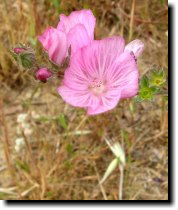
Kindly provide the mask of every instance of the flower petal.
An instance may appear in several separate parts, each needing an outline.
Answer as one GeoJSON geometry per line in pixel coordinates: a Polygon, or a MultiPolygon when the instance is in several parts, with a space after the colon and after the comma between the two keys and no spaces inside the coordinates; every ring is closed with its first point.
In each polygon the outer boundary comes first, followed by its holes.
{"type": "Polygon", "coordinates": [[[124,50],[124,45],[125,43],[123,38],[122,37],[112,36],[114,37],[107,38],[97,41],[95,41],[90,45],[81,49],[82,51],[82,55],[84,59],[84,63],[85,67],[88,71],[89,74],[94,77],[100,77],[100,78],[104,77],[107,71],[110,71],[110,67],[114,61],[124,50]]]}
{"type": "MultiPolygon", "coordinates": [[[[96,78],[101,78],[101,79],[105,76],[106,72],[110,71],[110,68],[114,62],[117,57],[123,52],[124,48],[124,42],[123,38],[119,37],[110,37],[112,38],[108,38],[101,40],[97,41],[93,41],[92,44],[89,45],[79,50],[71,57],[70,62],[70,66],[67,70],[71,72],[70,75],[75,75],[75,77],[82,78],[88,81],[88,83],[95,79],[96,78]]],[[[67,78],[67,75],[63,78],[67,78]]]]}
{"type": "Polygon", "coordinates": [[[68,87],[64,85],[63,85],[59,87],[58,88],[58,92],[61,96],[65,102],[76,107],[87,107],[89,105],[93,106],[97,106],[99,102],[98,98],[96,97],[91,97],[91,94],[87,91],[76,90],[68,87]]]}
{"type": "Polygon", "coordinates": [[[40,36],[38,36],[38,39],[41,43],[47,52],[49,56],[50,59],[55,63],[59,65],[61,65],[62,64],[64,60],[67,55],[67,41],[65,33],[54,28],[50,27],[45,30],[45,32],[40,36]]]}
{"type": "Polygon", "coordinates": [[[86,29],[89,37],[92,41],[94,38],[94,30],[96,22],[96,20],[91,10],[82,9],[84,10],[76,11],[72,12],[69,16],[65,16],[64,14],[60,15],[60,22],[58,24],[57,29],[60,30],[64,31],[67,35],[69,32],[75,25],[80,24],[82,24],[86,29]]]}
{"type": "Polygon", "coordinates": [[[121,98],[125,98],[132,97],[136,95],[138,91],[138,79],[139,75],[136,63],[135,62],[134,57],[128,52],[123,52],[116,60],[107,76],[110,82],[112,88],[118,88],[123,91],[121,91],[121,98]]]}
{"type": "Polygon", "coordinates": [[[143,42],[140,40],[136,40],[138,39],[134,40],[128,44],[126,45],[125,50],[125,51],[132,52],[133,52],[136,58],[138,58],[138,56],[142,53],[144,46],[143,42]]]}
{"type": "Polygon", "coordinates": [[[79,49],[91,43],[91,39],[89,37],[87,32],[85,28],[82,24],[78,24],[72,28],[69,32],[67,36],[68,44],[69,47],[71,44],[72,54],[76,52],[79,49]]]}
{"type": "Polygon", "coordinates": [[[108,91],[107,92],[103,97],[102,95],[100,102],[98,106],[94,106],[88,107],[87,112],[88,115],[94,115],[102,113],[110,110],[115,108],[117,105],[120,99],[121,92],[119,92],[121,91],[117,89],[113,89],[108,91]]]}

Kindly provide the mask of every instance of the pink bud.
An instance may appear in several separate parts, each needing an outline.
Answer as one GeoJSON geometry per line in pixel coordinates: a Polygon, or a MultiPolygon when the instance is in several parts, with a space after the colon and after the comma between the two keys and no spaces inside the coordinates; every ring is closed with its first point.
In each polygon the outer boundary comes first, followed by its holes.
{"type": "Polygon", "coordinates": [[[14,53],[18,54],[23,52],[26,51],[26,48],[23,48],[17,47],[13,49],[14,51],[14,53]]]}
{"type": "Polygon", "coordinates": [[[52,75],[52,72],[50,71],[46,68],[41,68],[37,70],[36,74],[36,78],[42,82],[46,82],[52,75]]]}

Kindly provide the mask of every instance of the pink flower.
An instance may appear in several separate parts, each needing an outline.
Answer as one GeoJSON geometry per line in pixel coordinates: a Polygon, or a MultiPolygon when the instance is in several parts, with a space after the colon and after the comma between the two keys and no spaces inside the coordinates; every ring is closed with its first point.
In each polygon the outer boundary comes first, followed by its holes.
{"type": "Polygon", "coordinates": [[[45,82],[52,76],[52,72],[50,71],[46,68],[41,68],[37,70],[36,74],[36,78],[41,81],[44,82],[45,82]]]}
{"type": "Polygon", "coordinates": [[[94,30],[96,22],[96,20],[91,10],[87,10],[83,9],[84,10],[76,11],[72,12],[69,16],[66,16],[63,14],[60,15],[60,21],[58,24],[57,29],[64,32],[66,34],[68,42],[68,48],[71,44],[72,52],[73,53],[75,53],[77,50],[78,49],[91,43],[94,39],[94,30]]]}
{"type": "Polygon", "coordinates": [[[58,89],[58,92],[65,101],[70,104],[77,107],[82,107],[86,108],[89,115],[99,114],[112,109],[116,107],[117,104],[121,98],[125,98],[132,97],[136,95],[138,91],[138,71],[136,63],[133,54],[129,51],[125,50],[125,44],[123,38],[114,36],[110,38],[106,38],[102,40],[95,41],[91,44],[78,50],[71,58],[70,62],[70,66],[65,72],[64,78],[62,84],[58,89]]]}
{"type": "Polygon", "coordinates": [[[71,45],[72,54],[74,53],[80,48],[89,44],[93,41],[94,37],[95,18],[90,10],[80,10],[82,11],[78,11],[72,12],[69,16],[65,16],[63,13],[60,17],[60,21],[58,24],[57,29],[50,27],[46,29],[44,33],[40,36],[39,35],[38,39],[42,44],[48,54],[50,59],[55,63],[59,65],[61,65],[68,54],[68,49],[71,45]]]}
{"type": "Polygon", "coordinates": [[[50,27],[45,30],[45,32],[40,36],[38,36],[38,40],[40,41],[47,52],[49,56],[50,59],[55,63],[59,65],[61,65],[63,62],[67,54],[67,42],[65,33],[54,28],[50,27]]]}

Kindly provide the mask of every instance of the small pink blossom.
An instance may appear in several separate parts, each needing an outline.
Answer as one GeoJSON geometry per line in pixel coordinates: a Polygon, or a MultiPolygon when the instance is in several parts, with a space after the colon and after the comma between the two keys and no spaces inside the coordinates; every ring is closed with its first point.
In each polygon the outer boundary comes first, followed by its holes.
{"type": "Polygon", "coordinates": [[[58,92],[65,101],[73,106],[86,108],[89,115],[93,115],[101,113],[115,108],[117,104],[121,98],[125,98],[132,97],[136,95],[138,91],[138,76],[139,76],[136,62],[133,55],[129,51],[125,50],[125,44],[123,38],[114,36],[110,38],[106,38],[102,40],[94,41],[89,45],[78,50],[71,58],[70,62],[70,66],[65,72],[64,78],[62,84],[58,89],[58,92]]]}
{"type": "Polygon", "coordinates": [[[84,10],[72,12],[69,16],[65,16],[63,13],[60,17],[60,20],[58,24],[57,29],[50,27],[46,29],[44,33],[40,36],[39,35],[38,39],[41,43],[47,52],[49,56],[50,59],[55,63],[59,65],[61,65],[64,61],[64,60],[68,55],[68,50],[71,45],[71,53],[73,54],[79,49],[84,46],[86,46],[92,42],[94,38],[95,18],[90,10],[85,10],[84,8],[84,10]]]}
{"type": "Polygon", "coordinates": [[[13,50],[15,54],[19,54],[24,52],[28,49],[21,47],[15,47],[13,50]]]}
{"type": "Polygon", "coordinates": [[[52,75],[52,72],[50,71],[46,68],[41,68],[37,70],[36,74],[36,78],[42,82],[46,82],[52,75]]]}

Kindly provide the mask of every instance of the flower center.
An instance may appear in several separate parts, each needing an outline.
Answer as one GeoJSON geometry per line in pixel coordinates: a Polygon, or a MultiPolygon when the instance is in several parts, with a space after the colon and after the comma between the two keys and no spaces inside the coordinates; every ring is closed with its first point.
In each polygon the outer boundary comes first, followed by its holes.
{"type": "Polygon", "coordinates": [[[94,79],[90,85],[89,87],[94,94],[97,95],[98,95],[104,92],[105,90],[105,86],[103,81],[96,79],[94,79]]]}

